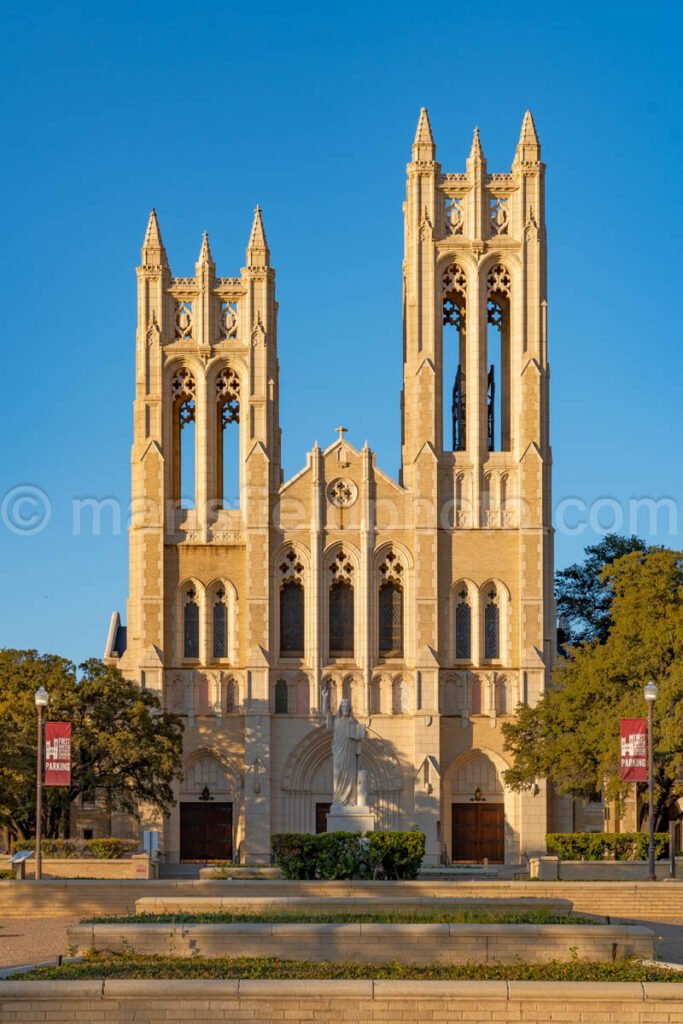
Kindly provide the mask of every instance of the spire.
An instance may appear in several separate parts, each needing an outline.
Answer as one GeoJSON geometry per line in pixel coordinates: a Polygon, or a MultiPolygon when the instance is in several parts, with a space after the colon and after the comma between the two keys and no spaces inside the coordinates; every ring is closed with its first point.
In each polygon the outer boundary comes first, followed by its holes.
{"type": "Polygon", "coordinates": [[[540,160],[541,149],[535,125],[531,111],[527,110],[524,117],[515,156],[515,163],[538,163],[540,160]]]}
{"type": "Polygon", "coordinates": [[[256,267],[269,266],[269,252],[263,224],[261,209],[258,204],[255,209],[254,219],[250,237],[247,248],[247,266],[256,267]]]}
{"type": "Polygon", "coordinates": [[[475,127],[473,136],[473,140],[469,160],[477,160],[481,162],[485,160],[481,144],[480,136],[478,127],[475,127]]]}
{"type": "Polygon", "coordinates": [[[215,267],[214,266],[209,244],[208,233],[204,231],[199,255],[197,263],[197,267],[215,267]]]}
{"type": "Polygon", "coordinates": [[[414,162],[423,161],[435,161],[436,149],[428,114],[427,109],[423,106],[420,112],[414,141],[412,149],[413,159],[414,162]]]}
{"type": "Polygon", "coordinates": [[[167,258],[161,235],[156,212],[152,207],[142,247],[142,265],[168,265],[167,258]]]}

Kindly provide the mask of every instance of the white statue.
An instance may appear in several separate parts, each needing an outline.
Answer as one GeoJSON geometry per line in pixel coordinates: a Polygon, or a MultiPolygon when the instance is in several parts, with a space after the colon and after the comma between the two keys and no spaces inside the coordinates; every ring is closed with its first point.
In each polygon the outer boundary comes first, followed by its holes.
{"type": "Polygon", "coordinates": [[[352,713],[351,702],[346,698],[342,699],[336,716],[331,713],[329,703],[330,691],[328,685],[322,692],[322,711],[326,718],[326,726],[332,733],[333,785],[333,809],[345,807],[356,807],[360,803],[358,791],[358,765],[361,741],[365,738],[366,730],[355,718],[352,713]]]}

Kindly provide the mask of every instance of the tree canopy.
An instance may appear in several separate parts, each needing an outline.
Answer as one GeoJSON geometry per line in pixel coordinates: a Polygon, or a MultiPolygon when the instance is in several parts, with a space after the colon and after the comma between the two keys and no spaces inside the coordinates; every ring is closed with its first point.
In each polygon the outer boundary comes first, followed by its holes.
{"type": "Polygon", "coordinates": [[[96,792],[108,809],[138,814],[140,803],[166,814],[174,804],[172,784],[180,775],[183,724],[178,716],[163,711],[158,696],[125,679],[118,669],[93,658],[78,667],[64,658],[31,650],[2,649],[0,655],[0,825],[7,826],[12,834],[27,837],[35,831],[35,810],[37,718],[34,700],[35,691],[42,684],[50,693],[46,719],[72,723],[72,786],[45,789],[46,836],[67,835],[71,802],[82,794],[93,799],[96,792]]]}
{"type": "Polygon", "coordinates": [[[585,560],[557,572],[555,576],[555,596],[563,643],[575,644],[597,640],[604,643],[609,633],[613,593],[609,577],[603,575],[603,569],[624,555],[632,552],[648,550],[646,544],[636,535],[627,537],[610,532],[600,542],[585,549],[585,560]]]}
{"type": "Polygon", "coordinates": [[[611,593],[610,625],[604,642],[595,639],[572,650],[570,659],[557,664],[551,686],[535,707],[521,706],[516,721],[503,724],[506,748],[514,754],[515,765],[505,773],[506,782],[515,789],[527,788],[541,776],[550,779],[561,793],[586,797],[604,787],[608,800],[625,795],[626,785],[619,782],[619,719],[646,716],[643,687],[652,678],[660,690],[654,706],[654,746],[657,828],[664,826],[669,817],[678,817],[676,802],[683,794],[683,561],[683,552],[659,548],[625,554],[603,569],[601,582],[611,593]]]}

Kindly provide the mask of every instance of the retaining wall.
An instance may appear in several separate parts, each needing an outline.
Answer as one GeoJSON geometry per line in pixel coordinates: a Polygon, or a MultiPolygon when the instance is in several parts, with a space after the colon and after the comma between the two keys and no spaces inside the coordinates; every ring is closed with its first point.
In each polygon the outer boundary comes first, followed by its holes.
{"type": "MultiPolygon", "coordinates": [[[[156,875],[157,867],[156,862],[151,862],[147,853],[138,856],[116,859],[101,859],[89,857],[79,858],[42,858],[42,879],[73,879],[132,880],[137,879],[148,880],[156,875]]],[[[35,859],[31,858],[25,862],[26,879],[32,879],[35,873],[35,859]]],[[[4,870],[12,870],[14,866],[7,860],[0,865],[4,870]]]]}
{"type": "MultiPolygon", "coordinates": [[[[562,860],[556,857],[547,856],[538,858],[532,858],[530,862],[530,876],[545,881],[557,880],[566,881],[646,881],[648,877],[648,861],[582,861],[562,860]]],[[[668,860],[655,862],[655,873],[658,880],[669,879],[670,866],[668,860]]],[[[683,879],[683,858],[676,858],[676,874],[678,879],[683,879]]]]}
{"type": "Polygon", "coordinates": [[[479,913],[524,913],[538,911],[554,915],[570,915],[573,903],[563,899],[460,898],[456,892],[448,898],[391,896],[391,892],[366,897],[346,897],[341,892],[335,897],[278,896],[268,897],[245,896],[241,898],[227,895],[220,897],[144,897],[136,901],[135,914],[186,913],[230,913],[235,914],[281,912],[299,912],[318,915],[336,913],[385,913],[421,911],[475,911],[479,913]]]}
{"type": "Polygon", "coordinates": [[[111,1024],[143,1020],[149,1024],[166,1024],[171,1020],[192,1024],[199,1021],[264,1024],[283,1021],[338,1022],[385,1024],[434,1024],[447,1021],[494,1021],[498,1024],[544,1024],[551,1021],[572,1024],[683,1024],[683,983],[645,983],[329,981],[112,981],[68,982],[0,981],[0,1024],[39,1021],[43,1024],[102,1021],[111,1024]]]}
{"type": "Polygon", "coordinates": [[[264,924],[161,924],[79,925],[68,929],[68,941],[81,955],[92,949],[119,952],[133,949],[136,953],[182,957],[201,956],[209,958],[246,956],[279,958],[288,960],[388,962],[395,960],[401,963],[515,963],[521,958],[532,963],[571,959],[574,954],[589,961],[608,961],[633,956],[652,958],[654,951],[653,931],[640,926],[576,925],[412,924],[264,924]]]}
{"type": "Polygon", "coordinates": [[[683,882],[615,882],[611,883],[515,882],[326,882],[179,881],[166,880],[146,881],[47,880],[39,882],[0,881],[0,916],[8,918],[30,916],[83,916],[134,914],[136,901],[144,896],[228,896],[232,898],[290,896],[368,898],[378,902],[383,898],[393,901],[399,898],[535,898],[566,899],[572,902],[576,911],[606,916],[659,920],[683,919],[683,882]]]}

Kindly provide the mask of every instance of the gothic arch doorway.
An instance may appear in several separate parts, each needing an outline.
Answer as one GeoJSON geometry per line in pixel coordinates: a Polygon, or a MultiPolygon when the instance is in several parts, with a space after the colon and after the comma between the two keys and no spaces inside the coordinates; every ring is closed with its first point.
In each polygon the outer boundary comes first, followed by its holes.
{"type": "Polygon", "coordinates": [[[444,833],[449,848],[449,859],[455,863],[502,863],[514,860],[516,802],[512,794],[506,792],[502,779],[502,772],[507,766],[501,756],[489,751],[473,750],[456,758],[446,774],[445,782],[444,833]]]}
{"type": "Polygon", "coordinates": [[[187,862],[225,861],[233,859],[235,818],[233,814],[233,806],[239,791],[237,774],[234,765],[227,763],[211,750],[201,749],[187,756],[180,792],[179,813],[180,823],[180,861],[187,862]]]}
{"type": "MultiPolygon", "coordinates": [[[[313,832],[322,826],[318,808],[332,801],[331,735],[326,728],[318,728],[309,733],[291,752],[286,762],[282,777],[283,804],[282,809],[283,830],[287,832],[313,832]]],[[[375,815],[375,828],[383,830],[397,830],[400,826],[400,803],[403,780],[397,759],[386,743],[370,729],[361,749],[360,767],[368,771],[370,808],[375,815]]]]}

